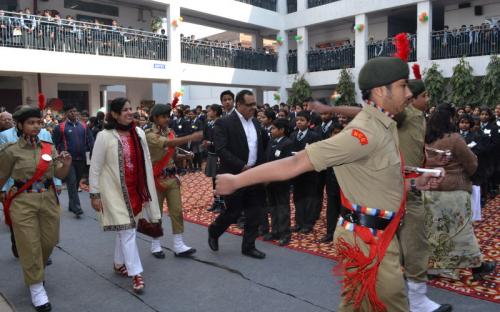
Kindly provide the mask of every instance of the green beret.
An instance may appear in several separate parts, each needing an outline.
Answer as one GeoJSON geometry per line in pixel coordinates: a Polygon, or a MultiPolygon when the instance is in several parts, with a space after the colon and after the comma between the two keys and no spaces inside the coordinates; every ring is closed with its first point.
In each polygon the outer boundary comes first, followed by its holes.
{"type": "Polygon", "coordinates": [[[40,118],[42,117],[41,111],[39,108],[26,105],[22,105],[18,110],[16,110],[12,116],[15,121],[23,123],[26,120],[33,117],[40,118]]]}
{"type": "Polygon", "coordinates": [[[360,90],[370,90],[377,87],[388,85],[401,79],[408,79],[409,75],[409,69],[407,63],[396,57],[378,57],[369,60],[361,69],[358,80],[360,90]]]}
{"type": "Polygon", "coordinates": [[[153,117],[163,115],[170,115],[171,110],[170,107],[165,104],[155,104],[151,110],[150,113],[150,115],[151,121],[153,117]]]}
{"type": "Polygon", "coordinates": [[[421,80],[414,80],[409,82],[408,86],[411,91],[413,95],[413,97],[416,97],[422,93],[426,91],[425,85],[423,81],[421,80]]]}

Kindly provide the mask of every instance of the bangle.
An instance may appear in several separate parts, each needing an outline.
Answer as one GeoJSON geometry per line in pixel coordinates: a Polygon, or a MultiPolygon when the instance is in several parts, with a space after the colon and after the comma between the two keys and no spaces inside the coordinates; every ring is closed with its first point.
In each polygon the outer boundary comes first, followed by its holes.
{"type": "Polygon", "coordinates": [[[89,194],[90,198],[91,199],[99,199],[101,198],[100,193],[91,193],[89,194]]]}
{"type": "Polygon", "coordinates": [[[417,192],[418,190],[416,184],[416,180],[414,179],[410,179],[410,190],[413,192],[417,192]]]}

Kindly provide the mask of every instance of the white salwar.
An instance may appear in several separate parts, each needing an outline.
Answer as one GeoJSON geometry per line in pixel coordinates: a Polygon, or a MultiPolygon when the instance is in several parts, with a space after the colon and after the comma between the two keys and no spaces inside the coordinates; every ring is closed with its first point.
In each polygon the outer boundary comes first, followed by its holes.
{"type": "Polygon", "coordinates": [[[128,276],[132,277],[139,274],[143,272],[143,269],[136,241],[136,229],[129,229],[127,230],[117,231],[115,246],[114,262],[117,267],[121,266],[123,263],[126,267],[128,272],[128,276]]]}

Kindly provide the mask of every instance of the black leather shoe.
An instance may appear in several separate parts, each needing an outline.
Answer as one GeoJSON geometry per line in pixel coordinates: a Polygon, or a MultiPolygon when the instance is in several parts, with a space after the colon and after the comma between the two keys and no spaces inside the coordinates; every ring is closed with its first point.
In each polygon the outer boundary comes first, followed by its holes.
{"type": "Polygon", "coordinates": [[[260,259],[264,259],[266,256],[266,254],[256,249],[257,248],[253,248],[251,249],[250,249],[242,251],[242,254],[253,258],[260,259]]]}
{"type": "Polygon", "coordinates": [[[210,233],[210,227],[209,225],[208,236],[208,244],[211,250],[216,251],[218,251],[219,248],[218,243],[218,238],[213,237],[210,233]]]}
{"type": "Polygon", "coordinates": [[[472,268],[473,280],[478,281],[478,280],[482,280],[482,275],[487,275],[495,271],[496,267],[496,262],[492,261],[488,261],[486,262],[482,262],[481,266],[476,268],[472,268]]]}
{"type": "Polygon", "coordinates": [[[46,302],[48,303],[38,306],[36,306],[35,309],[37,312],[47,312],[51,311],[51,306],[50,302],[46,302]]]}
{"type": "Polygon", "coordinates": [[[451,312],[453,310],[451,305],[449,304],[441,304],[439,308],[433,311],[434,312],[451,312]]]}
{"type": "Polygon", "coordinates": [[[279,240],[279,245],[281,246],[285,246],[289,244],[291,240],[291,237],[289,236],[285,237],[284,237],[279,240]]]}
{"type": "Polygon", "coordinates": [[[263,235],[263,240],[265,241],[269,241],[274,240],[280,238],[276,235],[271,233],[265,233],[267,234],[263,235]]]}
{"type": "Polygon", "coordinates": [[[161,250],[157,252],[153,252],[152,254],[155,258],[160,259],[164,259],[165,257],[165,252],[164,254],[163,250],[161,250]]]}
{"type": "Polygon", "coordinates": [[[49,266],[53,263],[50,257],[47,259],[46,266],[49,266]]]}
{"type": "Polygon", "coordinates": [[[196,252],[196,249],[195,248],[191,248],[183,252],[178,253],[174,253],[175,256],[178,257],[189,257],[196,252]]]}
{"type": "Polygon", "coordinates": [[[320,243],[325,243],[334,241],[333,240],[333,236],[332,234],[328,234],[326,235],[319,240],[320,243]]]}

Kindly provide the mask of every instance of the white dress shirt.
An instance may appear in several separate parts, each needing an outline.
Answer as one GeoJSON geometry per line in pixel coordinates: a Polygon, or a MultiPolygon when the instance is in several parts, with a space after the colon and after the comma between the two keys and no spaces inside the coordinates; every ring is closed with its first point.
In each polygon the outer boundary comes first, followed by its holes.
{"type": "Polygon", "coordinates": [[[236,110],[235,110],[241,122],[247,139],[247,143],[249,152],[248,157],[247,166],[252,167],[256,164],[257,158],[258,141],[256,129],[251,117],[248,121],[236,110]]]}

